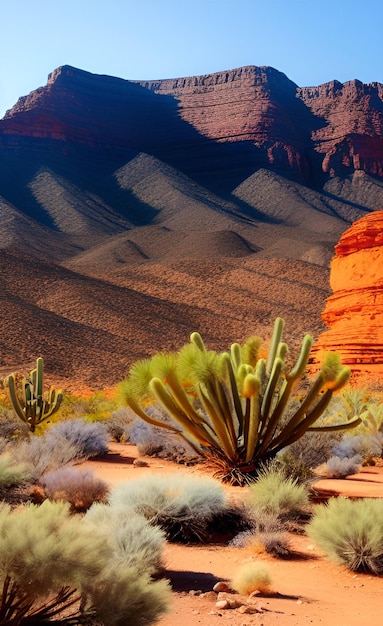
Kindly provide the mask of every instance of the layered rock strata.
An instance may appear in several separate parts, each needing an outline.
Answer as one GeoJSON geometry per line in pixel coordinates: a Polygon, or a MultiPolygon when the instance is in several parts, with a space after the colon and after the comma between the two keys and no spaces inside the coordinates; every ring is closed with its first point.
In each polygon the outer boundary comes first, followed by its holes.
{"type": "Polygon", "coordinates": [[[234,178],[233,187],[259,167],[267,167],[310,184],[320,184],[326,176],[345,176],[359,170],[383,179],[383,85],[379,83],[364,84],[357,80],[344,83],[333,81],[317,87],[299,87],[282,73],[270,67],[248,66],[207,75],[156,81],[132,81],[92,74],[69,66],[62,66],[49,75],[47,85],[21,98],[0,122],[0,147],[25,145],[26,140],[52,141],[63,149],[68,144],[90,148],[123,160],[129,150],[145,151],[183,169],[188,175],[217,172],[223,185],[229,171],[234,178]]]}
{"type": "Polygon", "coordinates": [[[341,354],[343,363],[348,364],[355,373],[366,372],[379,375],[383,374],[383,211],[375,211],[358,220],[343,234],[335,248],[335,256],[331,263],[330,284],[333,294],[327,299],[322,318],[329,330],[321,335],[315,347],[315,359],[318,363],[326,350],[337,351],[341,354]]]}

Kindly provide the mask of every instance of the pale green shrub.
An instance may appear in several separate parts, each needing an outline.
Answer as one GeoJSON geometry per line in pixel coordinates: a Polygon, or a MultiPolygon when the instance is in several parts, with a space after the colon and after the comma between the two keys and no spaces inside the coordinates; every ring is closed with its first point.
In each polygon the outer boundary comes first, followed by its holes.
{"type": "Polygon", "coordinates": [[[0,455],[0,487],[9,487],[13,485],[17,485],[26,481],[30,478],[30,472],[25,464],[15,462],[10,453],[4,453],[0,455]]]}
{"type": "Polygon", "coordinates": [[[214,479],[202,477],[177,476],[172,475],[157,476],[151,475],[118,485],[110,494],[109,501],[112,507],[125,507],[129,510],[143,516],[151,523],[160,526],[165,532],[169,540],[188,541],[200,541],[206,539],[209,525],[215,517],[221,515],[228,507],[228,502],[224,491],[220,483],[214,479]]]}
{"type": "Polygon", "coordinates": [[[91,506],[86,515],[86,520],[97,528],[98,532],[103,533],[112,546],[115,556],[114,560],[122,565],[133,567],[138,571],[153,574],[157,573],[163,569],[163,551],[165,543],[165,532],[157,526],[151,525],[144,517],[134,513],[129,509],[110,506],[97,503],[91,506]]]}
{"type": "Polygon", "coordinates": [[[269,468],[265,467],[259,475],[256,481],[249,486],[250,502],[256,517],[262,514],[273,514],[284,520],[293,519],[299,517],[309,504],[309,493],[307,487],[303,484],[298,484],[297,480],[287,477],[281,469],[274,465],[269,468]]]}
{"type": "Polygon", "coordinates": [[[316,507],[313,517],[307,528],[307,534],[329,557],[355,571],[368,571],[378,575],[383,573],[383,500],[365,498],[354,501],[340,497],[332,500],[326,505],[320,505],[316,507]]]}
{"type": "Polygon", "coordinates": [[[92,618],[106,626],[117,626],[129,623],[141,625],[149,624],[165,611],[168,598],[166,583],[151,583],[148,576],[141,576],[136,569],[120,569],[113,564],[114,552],[103,534],[98,532],[81,517],[70,515],[68,504],[45,501],[41,506],[29,505],[20,510],[13,511],[5,504],[0,505],[0,583],[2,587],[0,602],[1,623],[15,625],[32,623],[31,614],[35,624],[45,623],[47,607],[55,608],[59,612],[70,607],[75,602],[76,623],[92,618]],[[80,595],[85,613],[78,612],[80,595]]]}
{"type": "Polygon", "coordinates": [[[92,589],[91,600],[91,607],[94,611],[97,619],[105,626],[147,626],[157,621],[161,615],[167,612],[170,594],[167,581],[152,582],[148,574],[138,574],[135,568],[130,568],[117,564],[112,567],[104,578],[92,589]]]}

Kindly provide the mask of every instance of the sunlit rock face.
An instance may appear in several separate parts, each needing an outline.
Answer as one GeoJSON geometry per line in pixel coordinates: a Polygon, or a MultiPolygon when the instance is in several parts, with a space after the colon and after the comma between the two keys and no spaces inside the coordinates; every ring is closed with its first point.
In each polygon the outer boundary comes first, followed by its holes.
{"type": "Polygon", "coordinates": [[[369,214],[355,222],[341,237],[335,248],[335,255],[331,264],[330,284],[333,294],[327,299],[322,318],[329,330],[320,336],[314,351],[315,360],[320,361],[324,351],[338,351],[341,355],[343,363],[349,365],[354,373],[367,373],[381,375],[383,371],[383,211],[377,211],[369,214]]]}

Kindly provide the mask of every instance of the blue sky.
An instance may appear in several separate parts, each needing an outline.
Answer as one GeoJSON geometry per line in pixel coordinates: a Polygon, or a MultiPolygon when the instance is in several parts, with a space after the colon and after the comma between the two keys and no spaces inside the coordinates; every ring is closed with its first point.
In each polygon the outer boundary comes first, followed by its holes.
{"type": "Polygon", "coordinates": [[[127,79],[155,79],[207,74],[246,65],[269,65],[283,72],[300,86],[317,85],[335,79],[343,82],[356,78],[364,82],[383,81],[383,0],[293,0],[22,0],[0,0],[0,117],[23,95],[45,84],[49,73],[58,66],[68,64],[94,73],[111,75],[127,79]]]}

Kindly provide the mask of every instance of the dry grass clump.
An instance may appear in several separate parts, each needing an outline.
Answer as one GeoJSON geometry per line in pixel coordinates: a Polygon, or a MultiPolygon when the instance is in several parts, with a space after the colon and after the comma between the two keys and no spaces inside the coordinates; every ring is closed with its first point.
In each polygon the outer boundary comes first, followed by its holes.
{"type": "Polygon", "coordinates": [[[262,594],[270,594],[274,592],[271,586],[272,582],[269,572],[263,564],[254,562],[252,563],[247,563],[237,570],[231,580],[231,586],[234,590],[243,595],[249,595],[255,592],[258,592],[262,594]]]}

